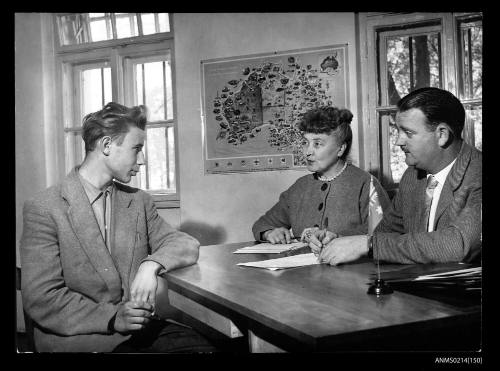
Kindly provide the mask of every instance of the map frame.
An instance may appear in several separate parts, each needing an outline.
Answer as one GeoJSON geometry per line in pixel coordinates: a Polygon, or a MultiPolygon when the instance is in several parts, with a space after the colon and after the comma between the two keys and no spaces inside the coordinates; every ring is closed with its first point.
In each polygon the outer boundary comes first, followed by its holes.
{"type": "Polygon", "coordinates": [[[202,131],[204,174],[246,173],[260,171],[287,170],[301,170],[305,168],[299,145],[300,137],[295,126],[303,112],[317,105],[326,104],[349,109],[349,84],[348,43],[334,45],[202,60],[201,63],[201,77],[202,131]],[[260,145],[255,147],[248,145],[252,140],[260,145]],[[276,125],[269,118],[279,120],[276,125]],[[254,138],[261,135],[259,143],[254,138]]]}

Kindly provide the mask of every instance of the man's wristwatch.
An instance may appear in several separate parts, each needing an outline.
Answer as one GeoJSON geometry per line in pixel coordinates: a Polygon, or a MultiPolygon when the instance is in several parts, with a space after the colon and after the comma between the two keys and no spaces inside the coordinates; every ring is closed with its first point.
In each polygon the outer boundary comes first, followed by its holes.
{"type": "Polygon", "coordinates": [[[373,259],[373,235],[369,235],[368,238],[368,254],[367,254],[370,259],[373,259]]]}

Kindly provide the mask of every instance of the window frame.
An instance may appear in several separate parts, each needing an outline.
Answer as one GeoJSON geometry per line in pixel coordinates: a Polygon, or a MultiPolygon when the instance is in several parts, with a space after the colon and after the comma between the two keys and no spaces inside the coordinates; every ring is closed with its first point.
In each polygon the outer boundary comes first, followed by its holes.
{"type": "MultiPolygon", "coordinates": [[[[460,98],[458,84],[461,78],[457,60],[460,61],[460,53],[457,41],[458,34],[457,29],[458,20],[477,17],[483,15],[479,12],[473,13],[386,13],[371,12],[359,14],[360,35],[359,39],[360,45],[359,52],[361,71],[362,110],[363,134],[363,144],[362,148],[364,155],[360,164],[364,169],[378,177],[390,194],[394,194],[399,185],[388,180],[392,179],[389,154],[386,150],[389,138],[384,136],[388,132],[379,126],[381,114],[385,114],[394,110],[395,105],[379,105],[379,92],[384,95],[379,77],[378,33],[389,28],[409,28],[423,26],[431,27],[431,23],[436,21],[440,22],[441,52],[441,87],[455,94],[465,106],[467,102],[460,98]]],[[[399,33],[406,33],[400,29],[399,33]]],[[[418,34],[410,30],[412,34],[418,34]]]]}
{"type": "MultiPolygon", "coordinates": [[[[65,53],[69,53],[91,51],[102,48],[108,48],[118,46],[140,43],[151,43],[160,42],[166,39],[174,39],[173,13],[168,13],[170,31],[166,32],[122,38],[98,41],[73,45],[62,45],[60,41],[57,17],[73,13],[54,13],[53,22],[55,33],[54,41],[56,54],[65,53]]],[[[142,28],[140,16],[141,13],[134,13],[137,17],[138,28],[142,28]]],[[[114,13],[104,13],[106,14],[110,14],[110,19],[115,17],[114,13]]]]}
{"type": "MultiPolygon", "coordinates": [[[[146,190],[152,196],[157,208],[180,208],[180,198],[178,132],[177,104],[175,74],[175,56],[173,32],[164,33],[136,37],[124,39],[109,40],[86,44],[63,46],[58,45],[56,52],[56,84],[57,94],[56,101],[60,102],[58,114],[57,132],[61,134],[58,139],[64,144],[60,150],[64,152],[62,156],[65,160],[61,166],[67,174],[69,164],[75,163],[73,153],[67,150],[69,145],[68,133],[81,131],[81,122],[82,118],[77,103],[77,85],[74,80],[74,71],[81,65],[86,65],[107,63],[111,67],[112,93],[112,99],[117,102],[129,106],[134,105],[133,93],[130,89],[132,76],[126,76],[126,58],[137,56],[143,57],[163,55],[169,50],[172,85],[172,99],[173,119],[171,124],[174,132],[175,178],[176,193],[167,193],[160,191],[146,190]]],[[[58,34],[56,17],[54,15],[54,31],[58,34]]],[[[172,15],[169,14],[170,29],[173,30],[172,15]]],[[[60,39],[56,37],[57,43],[60,39]]]]}

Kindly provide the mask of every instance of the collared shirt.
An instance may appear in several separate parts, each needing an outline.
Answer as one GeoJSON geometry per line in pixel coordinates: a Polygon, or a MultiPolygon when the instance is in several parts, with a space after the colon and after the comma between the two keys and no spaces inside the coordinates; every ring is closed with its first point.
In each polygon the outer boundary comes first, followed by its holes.
{"type": "Polygon", "coordinates": [[[111,251],[111,239],[112,201],[112,196],[114,187],[113,182],[102,190],[97,188],[85,179],[78,173],[82,184],[91,205],[102,235],[104,241],[109,251],[111,251]]]}
{"type": "Polygon", "coordinates": [[[428,232],[432,232],[434,229],[434,225],[435,215],[440,196],[443,186],[450,171],[452,167],[456,160],[456,159],[436,174],[427,174],[427,178],[432,175],[435,177],[438,182],[438,184],[434,190],[433,197],[431,202],[431,206],[430,210],[428,228],[428,232]]]}

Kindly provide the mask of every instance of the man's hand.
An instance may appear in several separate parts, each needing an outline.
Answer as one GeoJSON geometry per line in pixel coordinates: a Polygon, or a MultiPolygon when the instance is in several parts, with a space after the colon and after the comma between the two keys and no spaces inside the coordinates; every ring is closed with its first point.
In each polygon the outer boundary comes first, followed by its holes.
{"type": "Polygon", "coordinates": [[[311,233],[304,237],[305,242],[307,242],[312,251],[316,256],[320,254],[322,248],[332,241],[334,239],[339,237],[339,235],[333,232],[329,231],[325,229],[321,230],[317,229],[311,231],[311,233]]]}
{"type": "Polygon", "coordinates": [[[268,241],[272,244],[287,244],[291,243],[292,238],[289,229],[287,229],[283,227],[280,227],[264,232],[263,237],[263,239],[268,241]]]}
{"type": "Polygon", "coordinates": [[[152,261],[144,261],[140,266],[134,279],[131,285],[130,295],[131,297],[131,301],[142,302],[146,302],[154,307],[157,287],[157,275],[162,267],[159,263],[152,261]]]}
{"type": "Polygon", "coordinates": [[[141,330],[150,320],[154,306],[146,302],[129,301],[120,305],[116,315],[113,327],[115,331],[126,334],[132,331],[141,330]]]}
{"type": "Polygon", "coordinates": [[[334,239],[327,245],[323,248],[319,256],[319,261],[327,263],[331,265],[337,265],[343,263],[347,263],[358,259],[368,253],[368,235],[358,235],[356,236],[351,236],[341,237],[334,239]]]}

